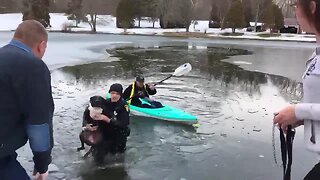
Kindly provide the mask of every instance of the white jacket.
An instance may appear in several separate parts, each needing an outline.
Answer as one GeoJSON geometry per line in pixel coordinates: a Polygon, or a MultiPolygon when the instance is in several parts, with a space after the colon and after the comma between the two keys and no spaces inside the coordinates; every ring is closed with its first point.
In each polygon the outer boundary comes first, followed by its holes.
{"type": "Polygon", "coordinates": [[[320,46],[307,62],[307,68],[303,76],[303,91],[304,95],[302,103],[297,104],[295,111],[296,116],[298,120],[304,120],[304,133],[305,143],[308,150],[318,153],[320,159],[320,46]],[[314,134],[314,142],[311,141],[312,134],[314,134]]]}

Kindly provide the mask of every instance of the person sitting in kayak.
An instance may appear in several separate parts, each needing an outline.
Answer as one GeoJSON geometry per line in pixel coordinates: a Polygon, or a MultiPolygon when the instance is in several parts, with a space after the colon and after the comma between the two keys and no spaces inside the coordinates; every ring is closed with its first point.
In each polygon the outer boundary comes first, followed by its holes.
{"type": "Polygon", "coordinates": [[[154,84],[145,84],[144,81],[144,77],[140,76],[138,76],[137,78],[136,76],[136,81],[132,83],[129,87],[126,88],[123,94],[123,99],[127,100],[128,104],[130,104],[138,107],[147,108],[159,108],[163,107],[161,103],[150,99],[149,97],[150,95],[154,95],[158,92],[157,91],[154,84]]]}

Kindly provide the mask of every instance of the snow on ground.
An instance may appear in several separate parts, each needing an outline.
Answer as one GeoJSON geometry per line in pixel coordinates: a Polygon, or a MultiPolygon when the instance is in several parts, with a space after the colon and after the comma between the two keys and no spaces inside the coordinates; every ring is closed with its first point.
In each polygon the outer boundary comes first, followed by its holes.
{"type": "Polygon", "coordinates": [[[0,31],[7,31],[14,30],[22,20],[22,14],[0,14],[0,31]]]}
{"type": "MultiPolygon", "coordinates": [[[[206,33],[207,36],[212,37],[234,38],[243,39],[273,40],[298,41],[311,42],[315,42],[315,37],[311,35],[295,34],[282,34],[278,37],[259,37],[257,33],[252,32],[248,32],[244,29],[237,30],[238,33],[243,33],[243,35],[237,36],[226,36],[222,34],[227,33],[231,33],[231,29],[225,29],[223,30],[215,28],[208,28],[208,21],[197,21],[196,26],[193,22],[190,26],[190,32],[202,33],[206,33]]],[[[130,34],[153,35],[164,35],[164,33],[174,33],[185,32],[185,29],[161,29],[158,20],[155,24],[155,28],[152,28],[152,23],[144,18],[141,22],[141,28],[128,29],[126,33],[130,34]]],[[[99,32],[117,34],[124,33],[124,29],[118,28],[116,26],[116,18],[112,16],[108,15],[99,15],[97,18],[97,31],[99,32]]],[[[11,14],[0,14],[0,31],[9,31],[14,30],[22,21],[22,14],[13,13],[11,14]]],[[[66,15],[62,13],[51,13],[51,28],[48,28],[49,31],[61,31],[65,25],[75,25],[74,21],[68,20],[66,15]]],[[[90,31],[91,29],[88,23],[83,22],[78,25],[78,28],[72,28],[72,31],[78,31],[76,32],[86,31],[90,31]]],[[[138,26],[138,21],[136,21],[134,25],[138,26]]]]}

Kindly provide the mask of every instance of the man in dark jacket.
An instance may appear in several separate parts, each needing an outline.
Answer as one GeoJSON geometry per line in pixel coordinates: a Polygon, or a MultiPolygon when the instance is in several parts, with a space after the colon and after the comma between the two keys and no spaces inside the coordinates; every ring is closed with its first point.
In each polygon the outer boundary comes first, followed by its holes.
{"type": "Polygon", "coordinates": [[[103,161],[106,154],[110,152],[112,154],[120,153],[124,153],[126,149],[127,138],[130,134],[129,123],[130,125],[129,116],[129,109],[127,103],[121,98],[123,89],[121,84],[112,84],[109,91],[111,98],[106,100],[105,109],[107,115],[101,114],[93,114],[91,115],[94,120],[104,122],[101,129],[102,129],[104,138],[104,142],[97,147],[97,151],[95,151],[94,158],[97,164],[101,164],[103,161]]]}
{"type": "Polygon", "coordinates": [[[16,159],[17,155],[15,151],[26,144],[28,140],[34,156],[33,159],[35,166],[35,179],[40,180],[45,180],[48,174],[48,166],[51,162],[51,150],[54,144],[53,139],[52,121],[54,109],[54,104],[52,95],[50,71],[46,65],[41,59],[46,51],[48,35],[44,27],[39,22],[32,20],[26,20],[19,25],[11,42],[0,49],[0,122],[2,126],[0,126],[0,180],[29,180],[30,178],[24,169],[16,159]]]}
{"type": "Polygon", "coordinates": [[[136,106],[146,108],[158,108],[162,107],[162,104],[160,102],[154,101],[149,98],[151,94],[152,95],[154,95],[158,92],[157,91],[154,84],[145,84],[144,81],[144,77],[138,76],[137,78],[136,76],[136,81],[132,83],[129,87],[126,88],[123,94],[123,98],[128,101],[128,103],[133,105],[136,106]],[[143,101],[139,100],[142,99],[143,99],[143,101]]]}

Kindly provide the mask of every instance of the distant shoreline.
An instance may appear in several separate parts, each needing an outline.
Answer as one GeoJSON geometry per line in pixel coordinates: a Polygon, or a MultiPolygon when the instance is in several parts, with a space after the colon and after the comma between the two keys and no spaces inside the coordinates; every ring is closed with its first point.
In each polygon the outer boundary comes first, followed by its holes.
{"type": "Polygon", "coordinates": [[[294,42],[301,42],[312,43],[316,43],[316,39],[312,40],[303,40],[305,39],[298,40],[284,39],[270,38],[266,38],[254,37],[254,36],[249,38],[238,36],[225,36],[208,34],[191,32],[191,33],[182,32],[168,33],[166,32],[162,34],[149,34],[129,33],[117,33],[99,32],[94,33],[90,31],[72,31],[66,32],[54,30],[50,30],[48,31],[52,33],[79,34],[104,34],[109,35],[107,34],[114,35],[122,35],[149,36],[166,37],[185,38],[190,38],[209,39],[213,39],[211,40],[218,39],[224,39],[233,40],[231,39],[238,40],[251,40],[270,41],[275,41],[294,42]]]}
{"type": "MultiPolygon", "coordinates": [[[[202,33],[196,34],[193,33],[187,34],[184,32],[167,33],[161,34],[146,34],[126,33],[117,33],[99,32],[83,31],[70,31],[66,32],[57,30],[48,30],[48,32],[53,33],[75,34],[90,34],[94,35],[95,34],[116,35],[125,35],[132,36],[130,35],[139,36],[148,36],[165,37],[169,37],[182,38],[186,39],[189,38],[210,39],[215,40],[213,39],[218,39],[239,40],[253,40],[257,41],[257,40],[261,41],[265,41],[286,42],[297,42],[312,43],[316,43],[316,39],[312,40],[303,40],[305,39],[297,40],[286,39],[268,38],[262,38],[253,36],[249,38],[238,36],[223,36],[206,34],[202,33]]],[[[0,33],[3,32],[15,32],[15,30],[11,30],[7,31],[0,31],[0,33]]]]}

